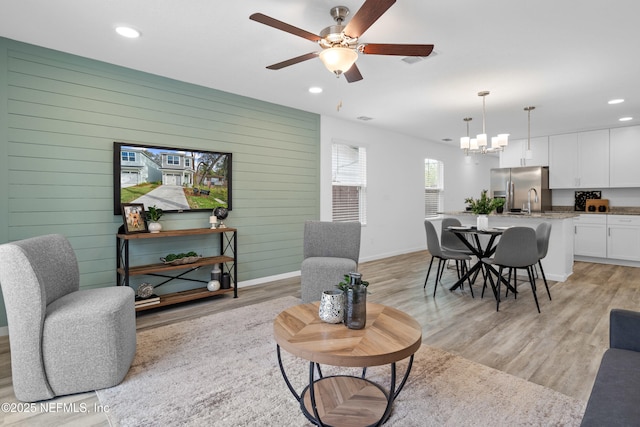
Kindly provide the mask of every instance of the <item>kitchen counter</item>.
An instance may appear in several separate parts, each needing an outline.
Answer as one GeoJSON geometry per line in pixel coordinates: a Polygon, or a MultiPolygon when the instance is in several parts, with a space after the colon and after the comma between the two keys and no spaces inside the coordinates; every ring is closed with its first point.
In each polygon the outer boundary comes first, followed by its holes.
{"type": "Polygon", "coordinates": [[[555,206],[552,208],[552,212],[561,212],[565,213],[569,212],[577,214],[593,214],[600,215],[604,214],[619,215],[640,215],[640,207],[618,207],[620,206],[613,207],[609,206],[609,211],[605,212],[575,211],[572,206],[555,206]]]}
{"type": "MultiPolygon", "coordinates": [[[[551,212],[534,212],[530,214],[524,213],[504,213],[500,214],[494,213],[487,215],[491,218],[526,219],[536,218],[555,219],[561,219],[574,218],[583,212],[567,211],[553,211],[551,212]]],[[[454,216],[463,215],[475,218],[477,215],[469,211],[455,211],[453,212],[443,212],[440,214],[447,216],[454,216]]]]}

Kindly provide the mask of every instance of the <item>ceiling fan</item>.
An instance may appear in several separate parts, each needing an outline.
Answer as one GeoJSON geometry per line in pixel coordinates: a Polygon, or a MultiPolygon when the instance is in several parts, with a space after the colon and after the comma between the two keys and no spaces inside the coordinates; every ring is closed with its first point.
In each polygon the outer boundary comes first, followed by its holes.
{"type": "Polygon", "coordinates": [[[265,67],[272,70],[277,70],[311,59],[319,57],[327,68],[338,76],[343,74],[348,82],[352,83],[364,79],[355,63],[359,54],[413,56],[425,57],[431,54],[434,46],[430,44],[396,44],[358,43],[359,39],[366,30],[394,4],[397,0],[367,0],[345,26],[344,21],[350,10],[344,6],[333,7],[329,12],[337,24],[325,28],[317,35],[265,15],[260,13],[255,13],[250,16],[252,20],[309,40],[318,43],[322,50],[318,52],[312,52],[265,67]]]}

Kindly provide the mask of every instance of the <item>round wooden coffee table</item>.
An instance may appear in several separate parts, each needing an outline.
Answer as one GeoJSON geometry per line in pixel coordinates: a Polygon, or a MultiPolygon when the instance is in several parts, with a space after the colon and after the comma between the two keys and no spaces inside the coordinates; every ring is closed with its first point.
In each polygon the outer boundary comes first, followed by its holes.
{"type": "Polygon", "coordinates": [[[277,344],[278,362],[287,386],[298,401],[304,414],[312,422],[318,425],[362,426],[381,425],[389,416],[393,402],[404,386],[411,370],[414,354],[420,347],[422,338],[421,325],[412,317],[394,308],[378,304],[367,303],[367,320],[365,328],[360,330],[348,329],[344,324],[329,324],[320,320],[318,314],[319,302],[296,305],[281,312],[274,321],[274,333],[277,344]],[[299,395],[293,388],[286,374],[281,357],[281,348],[294,355],[309,361],[309,385],[299,395]],[[379,385],[365,378],[367,367],[389,364],[391,368],[390,390],[385,390],[379,385]],[[343,375],[323,377],[320,364],[344,367],[364,367],[361,377],[343,375]],[[409,362],[401,383],[396,390],[396,362],[408,358],[409,362]],[[315,379],[316,369],[319,375],[315,379]]]}

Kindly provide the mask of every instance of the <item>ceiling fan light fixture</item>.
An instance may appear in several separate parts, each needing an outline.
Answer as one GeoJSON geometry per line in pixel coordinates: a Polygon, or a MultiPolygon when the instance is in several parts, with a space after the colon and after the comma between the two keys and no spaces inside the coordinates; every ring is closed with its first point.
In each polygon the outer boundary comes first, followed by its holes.
{"type": "Polygon", "coordinates": [[[328,70],[337,75],[339,75],[347,71],[356,62],[358,55],[356,51],[352,49],[343,47],[331,47],[333,48],[324,49],[319,55],[320,59],[328,70]]]}

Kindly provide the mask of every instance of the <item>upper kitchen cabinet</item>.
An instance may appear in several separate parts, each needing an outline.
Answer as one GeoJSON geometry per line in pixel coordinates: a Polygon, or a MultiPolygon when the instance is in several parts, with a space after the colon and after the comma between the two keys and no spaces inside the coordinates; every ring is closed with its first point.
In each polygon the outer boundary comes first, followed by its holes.
{"type": "Polygon", "coordinates": [[[518,140],[510,140],[508,146],[500,154],[500,168],[528,166],[549,166],[549,152],[548,137],[531,138],[531,149],[533,157],[530,159],[525,159],[528,144],[526,139],[518,140]]]}
{"type": "Polygon", "coordinates": [[[627,127],[610,129],[610,157],[609,161],[610,181],[610,187],[640,187],[640,169],[637,165],[637,159],[640,158],[640,126],[627,127]]]}
{"type": "Polygon", "coordinates": [[[609,129],[567,134],[551,136],[549,140],[549,172],[550,188],[604,188],[609,187],[609,129]]]}

